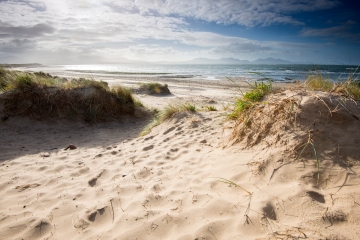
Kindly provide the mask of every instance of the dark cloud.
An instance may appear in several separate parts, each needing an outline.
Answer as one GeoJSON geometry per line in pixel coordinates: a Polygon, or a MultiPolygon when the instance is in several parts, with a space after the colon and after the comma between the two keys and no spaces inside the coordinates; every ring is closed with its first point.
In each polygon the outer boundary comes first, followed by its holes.
{"type": "Polygon", "coordinates": [[[215,53],[252,53],[254,52],[267,51],[272,49],[269,47],[262,46],[258,44],[252,43],[248,42],[250,43],[232,43],[225,46],[221,46],[217,47],[212,51],[215,53]]]}
{"type": "Polygon", "coordinates": [[[13,40],[6,42],[0,43],[0,52],[9,53],[23,53],[23,52],[28,50],[33,49],[36,47],[36,43],[34,41],[27,39],[13,39],[13,40]]]}
{"type": "Polygon", "coordinates": [[[360,39],[360,34],[359,29],[357,26],[356,22],[350,20],[344,24],[340,26],[336,26],[327,28],[315,29],[317,28],[305,28],[300,32],[300,36],[307,37],[333,37],[346,39],[359,41],[360,39]]]}
{"type": "Polygon", "coordinates": [[[282,24],[303,25],[304,23],[290,15],[294,13],[309,12],[334,8],[340,4],[339,0],[289,0],[285,1],[273,0],[262,1],[246,0],[187,0],[178,1],[172,0],[167,1],[159,0],[124,0],[120,1],[110,0],[106,0],[105,5],[115,12],[124,13],[139,13],[143,15],[174,16],[179,16],[189,18],[193,18],[209,22],[214,22],[220,24],[237,24],[250,27],[259,26],[268,26],[274,24],[282,24]]]}
{"type": "Polygon", "coordinates": [[[51,26],[44,24],[37,24],[33,26],[12,26],[1,21],[0,26],[0,38],[34,38],[55,32],[55,28],[51,26]]]}

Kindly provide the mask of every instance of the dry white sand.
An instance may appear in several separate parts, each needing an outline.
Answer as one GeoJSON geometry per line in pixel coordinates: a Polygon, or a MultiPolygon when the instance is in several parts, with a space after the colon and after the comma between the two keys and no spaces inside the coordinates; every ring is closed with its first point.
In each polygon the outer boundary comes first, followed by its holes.
{"type": "MultiPolygon", "coordinates": [[[[331,118],[324,104],[315,98],[321,93],[302,93],[291,91],[277,95],[270,102],[290,98],[298,101],[302,110],[312,110],[297,116],[297,122],[317,127],[314,131],[321,133],[314,139],[321,161],[320,176],[318,180],[316,162],[311,151],[304,152],[304,157],[297,161],[293,150],[299,143],[300,128],[283,129],[275,123],[259,143],[247,148],[248,141],[243,140],[232,145],[229,137],[234,127],[234,122],[224,122],[226,113],[221,106],[235,100],[232,91],[222,86],[205,86],[201,84],[187,88],[170,82],[169,87],[174,95],[169,97],[139,96],[146,106],[161,107],[170,102],[194,102],[198,105],[216,105],[219,111],[213,112],[180,113],[152,130],[150,134],[143,137],[136,137],[147,122],[140,118],[125,118],[121,123],[109,123],[92,126],[77,123],[39,122],[15,117],[0,123],[0,239],[210,239],[357,239],[360,234],[360,190],[358,146],[360,142],[359,122],[344,110],[333,113],[331,118]],[[221,182],[219,178],[230,180],[242,187],[237,187],[221,182]],[[77,146],[74,150],[64,150],[70,144],[77,146]],[[306,108],[309,102],[318,107],[306,108]]],[[[359,115],[359,106],[348,102],[352,114],[359,115]]]]}

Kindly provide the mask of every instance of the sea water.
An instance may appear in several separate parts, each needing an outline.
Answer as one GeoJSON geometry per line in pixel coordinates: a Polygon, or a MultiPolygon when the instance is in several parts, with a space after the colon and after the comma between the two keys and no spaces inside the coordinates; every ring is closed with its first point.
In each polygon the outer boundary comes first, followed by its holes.
{"type": "Polygon", "coordinates": [[[296,80],[303,81],[310,75],[319,73],[324,77],[336,81],[343,81],[347,79],[349,75],[353,75],[353,79],[359,79],[359,72],[357,72],[357,66],[347,65],[322,65],[288,64],[249,64],[235,65],[187,64],[101,64],[94,65],[60,65],[55,66],[65,71],[81,72],[91,74],[102,73],[102,74],[125,75],[153,75],[162,78],[197,78],[218,80],[227,77],[243,77],[252,80],[268,80],[284,82],[291,82],[296,80]]]}

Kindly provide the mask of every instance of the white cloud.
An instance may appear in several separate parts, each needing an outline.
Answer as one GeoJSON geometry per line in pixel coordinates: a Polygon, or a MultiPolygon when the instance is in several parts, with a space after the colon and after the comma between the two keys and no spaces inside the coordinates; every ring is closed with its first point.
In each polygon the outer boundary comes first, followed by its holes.
{"type": "Polygon", "coordinates": [[[30,1],[11,0],[7,1],[0,1],[0,42],[1,46],[0,57],[6,52],[11,52],[15,44],[25,43],[31,40],[31,45],[26,46],[33,51],[33,56],[43,57],[49,51],[48,58],[52,56],[57,59],[82,58],[99,56],[115,53],[131,58],[150,60],[173,56],[173,60],[191,57],[197,54],[204,54],[208,56],[219,54],[254,53],[280,49],[280,45],[273,42],[262,42],[239,37],[230,37],[207,31],[189,31],[190,19],[193,19],[220,24],[236,24],[248,27],[282,24],[299,25],[304,24],[292,17],[292,13],[332,8],[340,3],[336,0],[290,0],[286,1],[274,0],[263,1],[259,0],[132,0],[80,0],[76,1],[70,0],[46,0],[30,1]],[[149,40],[160,41],[166,41],[174,45],[171,47],[156,47],[148,45],[139,45],[149,40]],[[175,48],[176,43],[199,48],[197,50],[180,52],[175,48]]]}

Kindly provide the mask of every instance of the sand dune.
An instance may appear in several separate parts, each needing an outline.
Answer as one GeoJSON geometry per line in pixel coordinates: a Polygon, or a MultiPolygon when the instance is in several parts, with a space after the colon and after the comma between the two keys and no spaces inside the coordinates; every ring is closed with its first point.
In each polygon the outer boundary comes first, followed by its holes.
{"type": "MultiPolygon", "coordinates": [[[[128,118],[119,123],[107,123],[90,126],[78,123],[38,122],[21,118],[13,118],[1,123],[0,187],[2,194],[0,201],[0,239],[356,239],[360,234],[360,223],[359,158],[360,124],[356,116],[360,115],[359,105],[355,102],[346,102],[347,110],[338,104],[338,98],[316,92],[290,90],[271,96],[258,118],[259,126],[254,125],[242,135],[237,135],[235,122],[224,121],[226,112],[220,106],[232,96],[228,93],[202,96],[192,93],[199,103],[205,104],[210,99],[215,99],[220,111],[212,112],[178,113],[169,120],[153,129],[149,135],[137,137],[148,121],[140,118],[128,118]],[[299,151],[307,140],[309,131],[315,131],[313,138],[320,160],[320,172],[318,172],[313,152],[309,146],[298,160],[299,151]],[[284,115],[287,108],[275,109],[271,103],[288,103],[288,98],[297,103],[292,122],[284,115]],[[64,149],[70,144],[76,145],[76,150],[64,149]],[[223,182],[229,180],[239,186],[223,182]]],[[[144,100],[151,99],[151,105],[163,104],[165,99],[172,101],[186,100],[185,94],[179,100],[175,89],[173,98],[138,96],[144,100]]]]}

